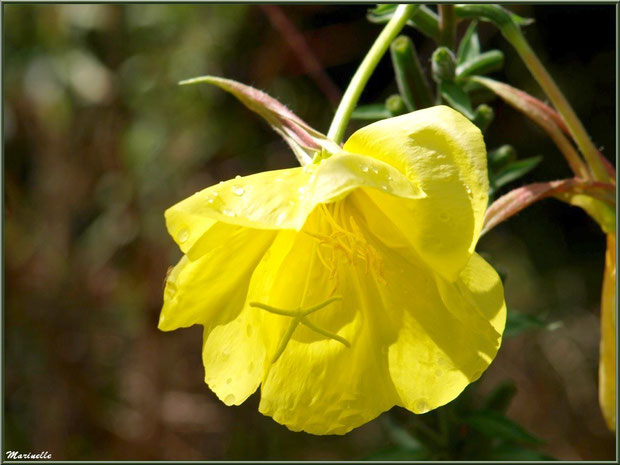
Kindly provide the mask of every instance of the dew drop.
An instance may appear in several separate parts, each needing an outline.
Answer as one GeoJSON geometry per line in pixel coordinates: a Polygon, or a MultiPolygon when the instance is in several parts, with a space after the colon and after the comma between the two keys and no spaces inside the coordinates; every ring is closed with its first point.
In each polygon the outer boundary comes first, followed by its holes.
{"type": "Polygon", "coordinates": [[[390,176],[392,175],[388,175],[387,177],[388,181],[392,181],[394,179],[390,176]]]}
{"type": "Polygon", "coordinates": [[[232,378],[228,378],[226,381],[227,386],[228,385],[231,384],[232,380],[232,378]]]}
{"type": "Polygon", "coordinates": [[[222,212],[223,214],[230,217],[234,217],[235,215],[235,214],[232,210],[226,209],[222,210],[222,212]]]}
{"type": "Polygon", "coordinates": [[[302,186],[298,188],[298,192],[303,195],[304,193],[305,195],[306,190],[307,189],[303,186],[302,186]]]}
{"type": "Polygon", "coordinates": [[[240,175],[236,175],[235,178],[235,179],[239,179],[242,177],[240,175]]]}
{"type": "Polygon", "coordinates": [[[246,333],[248,337],[251,337],[252,333],[253,329],[252,331],[252,327],[249,323],[246,327],[246,333]]]}
{"type": "Polygon", "coordinates": [[[188,229],[186,228],[182,228],[178,233],[178,234],[177,238],[179,243],[185,243],[188,239],[190,234],[188,229]]]}
{"type": "Polygon", "coordinates": [[[378,174],[379,172],[377,168],[376,167],[372,167],[372,171],[374,174],[378,174]]]}
{"type": "Polygon", "coordinates": [[[245,189],[241,186],[233,186],[232,189],[232,191],[235,195],[240,196],[244,195],[245,191],[245,189]]]}
{"type": "Polygon", "coordinates": [[[443,376],[443,371],[439,369],[438,368],[435,372],[435,376],[438,378],[442,376],[443,376]]]}
{"type": "Polygon", "coordinates": [[[414,406],[415,413],[420,414],[422,414],[427,412],[431,409],[425,399],[417,399],[419,400],[415,401],[414,406]]]}
{"type": "Polygon", "coordinates": [[[229,405],[233,404],[235,400],[235,396],[232,394],[230,394],[225,397],[224,402],[225,404],[229,405]]]}
{"type": "Polygon", "coordinates": [[[381,185],[381,189],[385,191],[389,190],[388,189],[387,185],[381,185]]]}
{"type": "Polygon", "coordinates": [[[288,205],[291,206],[295,206],[295,202],[293,200],[289,200],[288,205]]]}
{"type": "Polygon", "coordinates": [[[212,204],[217,197],[218,197],[218,193],[216,192],[208,192],[206,195],[207,200],[209,204],[212,204]]]}
{"type": "Polygon", "coordinates": [[[361,168],[362,172],[367,173],[369,171],[369,167],[365,165],[361,165],[363,166],[361,168]]]}
{"type": "Polygon", "coordinates": [[[466,191],[469,197],[472,197],[472,191],[470,187],[468,186],[466,186],[466,191]]]}

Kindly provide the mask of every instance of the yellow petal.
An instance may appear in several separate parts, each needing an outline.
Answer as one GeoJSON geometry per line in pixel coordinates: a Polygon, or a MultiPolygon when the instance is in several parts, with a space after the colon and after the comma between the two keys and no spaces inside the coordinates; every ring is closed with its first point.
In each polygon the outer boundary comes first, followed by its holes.
{"type": "Polygon", "coordinates": [[[610,430],[616,431],[616,343],[615,339],[616,325],[615,313],[616,305],[616,296],[615,292],[616,282],[615,234],[608,234],[605,269],[602,294],[601,317],[601,332],[599,374],[599,401],[605,421],[610,430]]]}
{"type": "Polygon", "coordinates": [[[257,310],[245,307],[234,320],[212,327],[205,327],[202,357],[205,370],[205,381],[213,392],[227,405],[238,405],[244,402],[259,386],[263,376],[266,351],[259,334],[261,322],[257,310]]]}
{"type": "MultiPolygon", "coordinates": [[[[350,347],[300,324],[295,329],[280,357],[269,367],[261,389],[260,411],[296,432],[301,430],[315,434],[343,434],[368,421],[393,406],[397,399],[387,368],[386,352],[382,352],[382,331],[376,329],[382,319],[377,307],[378,301],[365,298],[371,291],[366,284],[359,284],[358,269],[365,270],[362,260],[350,263],[340,249],[334,259],[329,245],[320,245],[318,235],[328,232],[330,227],[320,210],[312,215],[302,233],[296,234],[289,252],[280,259],[273,257],[271,278],[256,288],[256,294],[250,293],[255,300],[266,299],[268,304],[285,309],[303,308],[323,302],[334,296],[342,296],[342,300],[333,302],[307,317],[316,328],[338,335],[350,343],[350,347]],[[337,279],[325,263],[331,263],[338,268],[337,279]],[[323,258],[318,257],[320,247],[323,258]]],[[[264,333],[269,354],[273,355],[292,318],[265,312],[265,327],[279,327],[278,335],[264,333]]]]}
{"type": "Polygon", "coordinates": [[[446,404],[458,396],[467,385],[478,378],[495,357],[501,341],[501,331],[505,317],[505,308],[499,278],[491,269],[480,263],[481,259],[475,256],[465,268],[460,278],[454,284],[434,274],[427,268],[418,266],[387,248],[380,250],[389,263],[386,267],[386,280],[389,284],[384,293],[385,310],[393,312],[399,329],[397,339],[389,348],[389,364],[390,372],[403,406],[415,413],[422,413],[446,404]],[[469,277],[478,270],[485,273],[482,285],[472,285],[469,277]]]}
{"type": "Polygon", "coordinates": [[[164,304],[160,315],[159,329],[168,331],[197,324],[211,324],[213,320],[224,321],[234,318],[243,306],[252,273],[275,236],[276,232],[255,230],[218,223],[205,233],[195,247],[202,246],[201,252],[193,260],[191,255],[184,256],[171,272],[167,279],[164,292],[164,304]]]}
{"type": "MultiPolygon", "coordinates": [[[[479,129],[459,113],[445,106],[438,106],[377,122],[355,132],[344,145],[345,151],[379,159],[392,165],[422,189],[427,197],[407,203],[394,198],[386,205],[383,197],[375,199],[393,223],[410,238],[420,257],[446,278],[455,279],[468,261],[475,248],[482,225],[484,212],[488,201],[488,184],[485,146],[479,129]]],[[[369,193],[372,198],[379,197],[374,193],[369,193]]]]}
{"type": "MultiPolygon", "coordinates": [[[[242,311],[231,321],[217,321],[205,327],[202,357],[205,370],[205,381],[221,400],[228,405],[239,405],[257,389],[267,368],[269,341],[276,341],[280,334],[283,322],[269,319],[271,315],[265,314],[262,310],[251,307],[247,304],[257,298],[261,299],[266,295],[273,284],[274,272],[290,250],[295,233],[284,231],[276,234],[268,249],[262,254],[250,281],[248,290],[232,289],[228,296],[232,300],[241,301],[242,311]]],[[[272,232],[246,229],[251,233],[268,235],[272,232]]],[[[228,227],[242,229],[235,226],[228,227]]]]}
{"type": "Polygon", "coordinates": [[[265,172],[224,182],[201,191],[167,210],[166,214],[168,229],[177,242],[187,251],[208,228],[213,220],[252,228],[301,230],[308,216],[317,205],[337,200],[358,187],[368,187],[404,198],[419,198],[424,196],[420,189],[396,169],[382,161],[354,154],[338,153],[316,164],[298,168],[265,172]]]}

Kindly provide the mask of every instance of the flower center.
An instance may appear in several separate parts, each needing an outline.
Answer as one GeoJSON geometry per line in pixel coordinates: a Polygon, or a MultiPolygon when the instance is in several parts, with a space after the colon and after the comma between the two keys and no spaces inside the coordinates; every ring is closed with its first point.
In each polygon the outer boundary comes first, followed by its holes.
{"type": "Polygon", "coordinates": [[[378,282],[386,284],[383,274],[383,262],[381,256],[373,246],[367,242],[359,226],[352,215],[346,216],[341,202],[336,202],[327,206],[321,203],[320,207],[327,226],[325,233],[318,233],[302,230],[307,234],[318,241],[317,255],[320,261],[330,271],[330,279],[334,281],[334,286],[329,295],[333,294],[338,286],[338,278],[337,267],[339,260],[344,259],[347,264],[358,266],[363,266],[366,274],[373,270],[378,282]],[[336,219],[341,219],[340,224],[336,219]]]}

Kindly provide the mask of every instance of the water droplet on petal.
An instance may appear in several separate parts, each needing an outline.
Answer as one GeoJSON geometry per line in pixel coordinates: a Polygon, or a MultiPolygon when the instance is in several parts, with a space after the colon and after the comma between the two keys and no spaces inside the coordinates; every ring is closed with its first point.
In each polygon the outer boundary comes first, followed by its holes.
{"type": "Polygon", "coordinates": [[[293,200],[289,200],[288,205],[291,206],[295,206],[295,202],[293,200]]]}
{"type": "Polygon", "coordinates": [[[186,228],[181,228],[183,229],[179,230],[177,237],[178,242],[181,243],[185,243],[188,239],[190,235],[190,233],[188,229],[186,228]]]}
{"type": "Polygon", "coordinates": [[[223,214],[230,217],[234,217],[235,215],[235,214],[232,210],[226,209],[222,210],[222,212],[223,214]]]}
{"type": "Polygon", "coordinates": [[[427,412],[431,409],[425,399],[418,399],[418,400],[414,402],[414,409],[415,413],[422,414],[427,412]]]}
{"type": "Polygon", "coordinates": [[[232,191],[235,195],[240,196],[244,195],[245,191],[244,187],[240,186],[233,186],[232,189],[232,191]]]}
{"type": "Polygon", "coordinates": [[[225,404],[229,405],[233,404],[235,400],[235,396],[232,394],[230,394],[225,397],[224,402],[225,404]]]}
{"type": "Polygon", "coordinates": [[[229,384],[231,384],[232,380],[232,378],[228,378],[226,381],[227,386],[229,384]]]}
{"type": "Polygon", "coordinates": [[[239,179],[242,177],[240,175],[236,175],[235,178],[235,179],[239,179]]]}
{"type": "Polygon", "coordinates": [[[385,191],[389,190],[388,189],[387,185],[381,185],[381,189],[385,191]]]}
{"type": "Polygon", "coordinates": [[[440,377],[443,375],[443,371],[439,369],[438,368],[435,372],[435,376],[439,378],[440,377]]]}
{"type": "Polygon", "coordinates": [[[378,174],[379,172],[377,168],[376,167],[372,167],[372,171],[374,174],[378,174]]]}
{"type": "Polygon", "coordinates": [[[365,165],[362,165],[361,168],[362,172],[367,173],[369,171],[369,167],[365,165]]]}

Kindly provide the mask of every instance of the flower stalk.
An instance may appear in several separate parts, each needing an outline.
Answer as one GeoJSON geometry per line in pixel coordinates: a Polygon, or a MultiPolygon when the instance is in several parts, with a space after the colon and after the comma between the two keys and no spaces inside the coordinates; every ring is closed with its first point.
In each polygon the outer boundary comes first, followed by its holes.
{"type": "Polygon", "coordinates": [[[337,109],[327,135],[331,139],[337,143],[342,141],[348,122],[365,86],[380,60],[387,50],[391,43],[396,37],[405,25],[411,16],[419,7],[419,5],[399,5],[394,14],[374,43],[358,68],[350,82],[337,109]]]}

